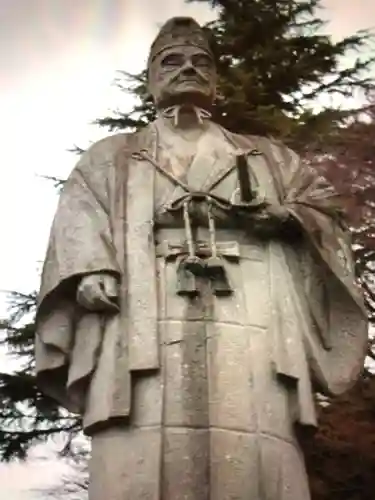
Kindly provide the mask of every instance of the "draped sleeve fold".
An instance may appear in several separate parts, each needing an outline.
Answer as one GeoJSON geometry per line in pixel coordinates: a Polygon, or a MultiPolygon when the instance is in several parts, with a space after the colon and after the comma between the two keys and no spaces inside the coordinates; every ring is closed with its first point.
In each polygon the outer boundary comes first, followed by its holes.
{"type": "Polygon", "coordinates": [[[114,244],[112,217],[114,193],[116,152],[126,143],[126,134],[119,134],[99,141],[89,148],[83,155],[65,183],[60,196],[56,213],[52,225],[42,274],[36,320],[36,369],[39,386],[71,411],[81,412],[82,397],[69,392],[69,386],[82,381],[92,372],[101,339],[102,319],[96,314],[87,314],[84,319],[86,333],[84,338],[79,334],[81,318],[80,320],[75,300],[77,285],[84,275],[99,272],[110,273],[120,279],[121,273],[121,263],[114,244]],[[85,344],[80,356],[72,365],[75,345],[80,344],[82,349],[83,338],[85,344]]]}
{"type": "Polygon", "coordinates": [[[288,209],[291,215],[300,223],[304,236],[304,244],[297,250],[286,251],[287,258],[295,289],[295,301],[300,314],[304,345],[313,380],[317,389],[330,395],[337,395],[347,390],[355,383],[363,368],[368,338],[368,321],[362,293],[356,279],[351,244],[351,235],[346,223],[345,213],[338,194],[332,185],[312,167],[302,163],[297,154],[279,144],[280,167],[276,180],[281,184],[279,188],[281,201],[288,209]]]}

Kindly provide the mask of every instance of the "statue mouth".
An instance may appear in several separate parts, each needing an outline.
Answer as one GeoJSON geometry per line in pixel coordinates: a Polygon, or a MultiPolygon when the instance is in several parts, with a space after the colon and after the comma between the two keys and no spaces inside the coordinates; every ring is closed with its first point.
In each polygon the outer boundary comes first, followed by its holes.
{"type": "Polygon", "coordinates": [[[185,78],[180,78],[182,79],[177,82],[180,84],[189,83],[193,83],[202,85],[203,84],[202,80],[196,77],[183,77],[185,78]]]}

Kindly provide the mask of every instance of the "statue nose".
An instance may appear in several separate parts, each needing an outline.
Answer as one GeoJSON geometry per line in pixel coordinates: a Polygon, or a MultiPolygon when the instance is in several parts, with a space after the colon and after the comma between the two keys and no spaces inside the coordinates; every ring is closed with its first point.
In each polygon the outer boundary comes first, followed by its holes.
{"type": "Polygon", "coordinates": [[[197,74],[196,70],[192,64],[191,61],[187,61],[180,72],[184,75],[192,76],[197,74]]]}

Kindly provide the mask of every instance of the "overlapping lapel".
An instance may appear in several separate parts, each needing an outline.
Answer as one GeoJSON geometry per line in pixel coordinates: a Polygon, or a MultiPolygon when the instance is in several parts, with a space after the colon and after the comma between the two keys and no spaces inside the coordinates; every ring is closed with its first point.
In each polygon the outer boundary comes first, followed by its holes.
{"type": "MultiPolygon", "coordinates": [[[[202,137],[198,145],[197,150],[188,170],[184,181],[189,187],[191,191],[206,191],[208,186],[211,184],[211,179],[216,178],[219,173],[228,170],[229,166],[233,164],[233,160],[234,156],[229,154],[229,151],[224,153],[217,150],[214,140],[211,148],[207,137],[202,137]]],[[[169,204],[183,195],[186,191],[176,184],[173,188],[168,180],[160,180],[159,185],[163,187],[164,192],[157,196],[157,209],[163,205],[169,204]]],[[[159,157],[155,159],[159,162],[159,157]]]]}
{"type": "MultiPolygon", "coordinates": [[[[282,180],[279,174],[279,165],[277,159],[273,157],[273,152],[268,139],[259,137],[249,136],[234,134],[220,127],[222,133],[229,143],[231,143],[238,154],[247,156],[248,162],[249,173],[252,178],[252,183],[255,188],[259,190],[258,194],[272,200],[279,200],[282,196],[282,180]]],[[[211,180],[210,185],[206,187],[211,190],[214,186],[223,184],[223,180],[231,172],[230,168],[234,169],[235,165],[229,166],[228,169],[219,170],[211,180]]]]}
{"type": "MultiPolygon", "coordinates": [[[[262,152],[257,150],[258,142],[249,137],[233,134],[221,127],[215,126],[224,141],[226,140],[230,147],[217,148],[218,141],[214,139],[210,145],[210,139],[197,148],[197,153],[194,157],[186,176],[185,182],[192,191],[215,191],[217,185],[219,190],[227,191],[228,186],[224,190],[224,179],[228,177],[235,170],[236,164],[236,155],[241,155],[262,154],[262,152]]],[[[156,188],[155,207],[157,211],[163,206],[172,202],[187,192],[177,184],[173,185],[170,180],[162,175],[156,175],[156,188]]],[[[159,161],[157,153],[158,138],[157,127],[154,127],[154,134],[152,147],[148,154],[157,162],[159,161]]],[[[207,136],[201,140],[207,141],[207,136]]],[[[234,184],[231,179],[230,184],[234,184]]]]}
{"type": "Polygon", "coordinates": [[[190,167],[188,174],[188,184],[195,190],[204,191],[208,191],[211,185],[227,171],[232,168],[235,157],[235,151],[232,145],[225,147],[225,142],[220,139],[224,139],[220,129],[215,124],[208,133],[209,135],[202,138],[198,146],[196,155],[190,167]]]}
{"type": "MultiPolygon", "coordinates": [[[[156,213],[163,209],[165,206],[169,206],[173,201],[181,197],[186,192],[181,186],[167,178],[166,176],[160,173],[156,173],[155,192],[155,211],[156,213]]],[[[160,159],[156,155],[156,161],[160,163],[160,159]]],[[[186,182],[185,178],[183,182],[186,182]]]]}
{"type": "Polygon", "coordinates": [[[235,169],[236,163],[236,155],[248,154],[255,149],[255,145],[251,140],[244,136],[239,136],[228,131],[222,127],[218,127],[224,139],[226,139],[233,148],[233,154],[224,155],[224,158],[220,159],[216,163],[210,175],[205,184],[204,189],[208,191],[212,189],[217,185],[235,169]]]}
{"type": "Polygon", "coordinates": [[[193,190],[198,191],[203,191],[209,180],[214,172],[220,167],[221,159],[216,156],[215,151],[210,151],[210,154],[198,147],[197,152],[191,163],[189,170],[187,174],[187,183],[193,190]]]}

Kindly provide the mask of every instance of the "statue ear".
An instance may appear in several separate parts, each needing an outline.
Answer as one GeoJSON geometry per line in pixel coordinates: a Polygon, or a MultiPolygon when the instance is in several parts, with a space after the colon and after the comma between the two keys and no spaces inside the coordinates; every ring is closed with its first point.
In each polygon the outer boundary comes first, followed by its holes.
{"type": "Polygon", "coordinates": [[[152,69],[151,65],[148,69],[147,76],[147,83],[146,88],[145,99],[147,99],[151,98],[155,104],[155,95],[156,91],[154,78],[152,70],[152,69]]]}
{"type": "Polygon", "coordinates": [[[155,105],[155,100],[152,93],[148,91],[144,95],[144,99],[147,101],[151,100],[155,105]]]}
{"type": "Polygon", "coordinates": [[[225,97],[218,87],[215,90],[214,100],[218,103],[224,101],[225,99],[225,97]]]}

